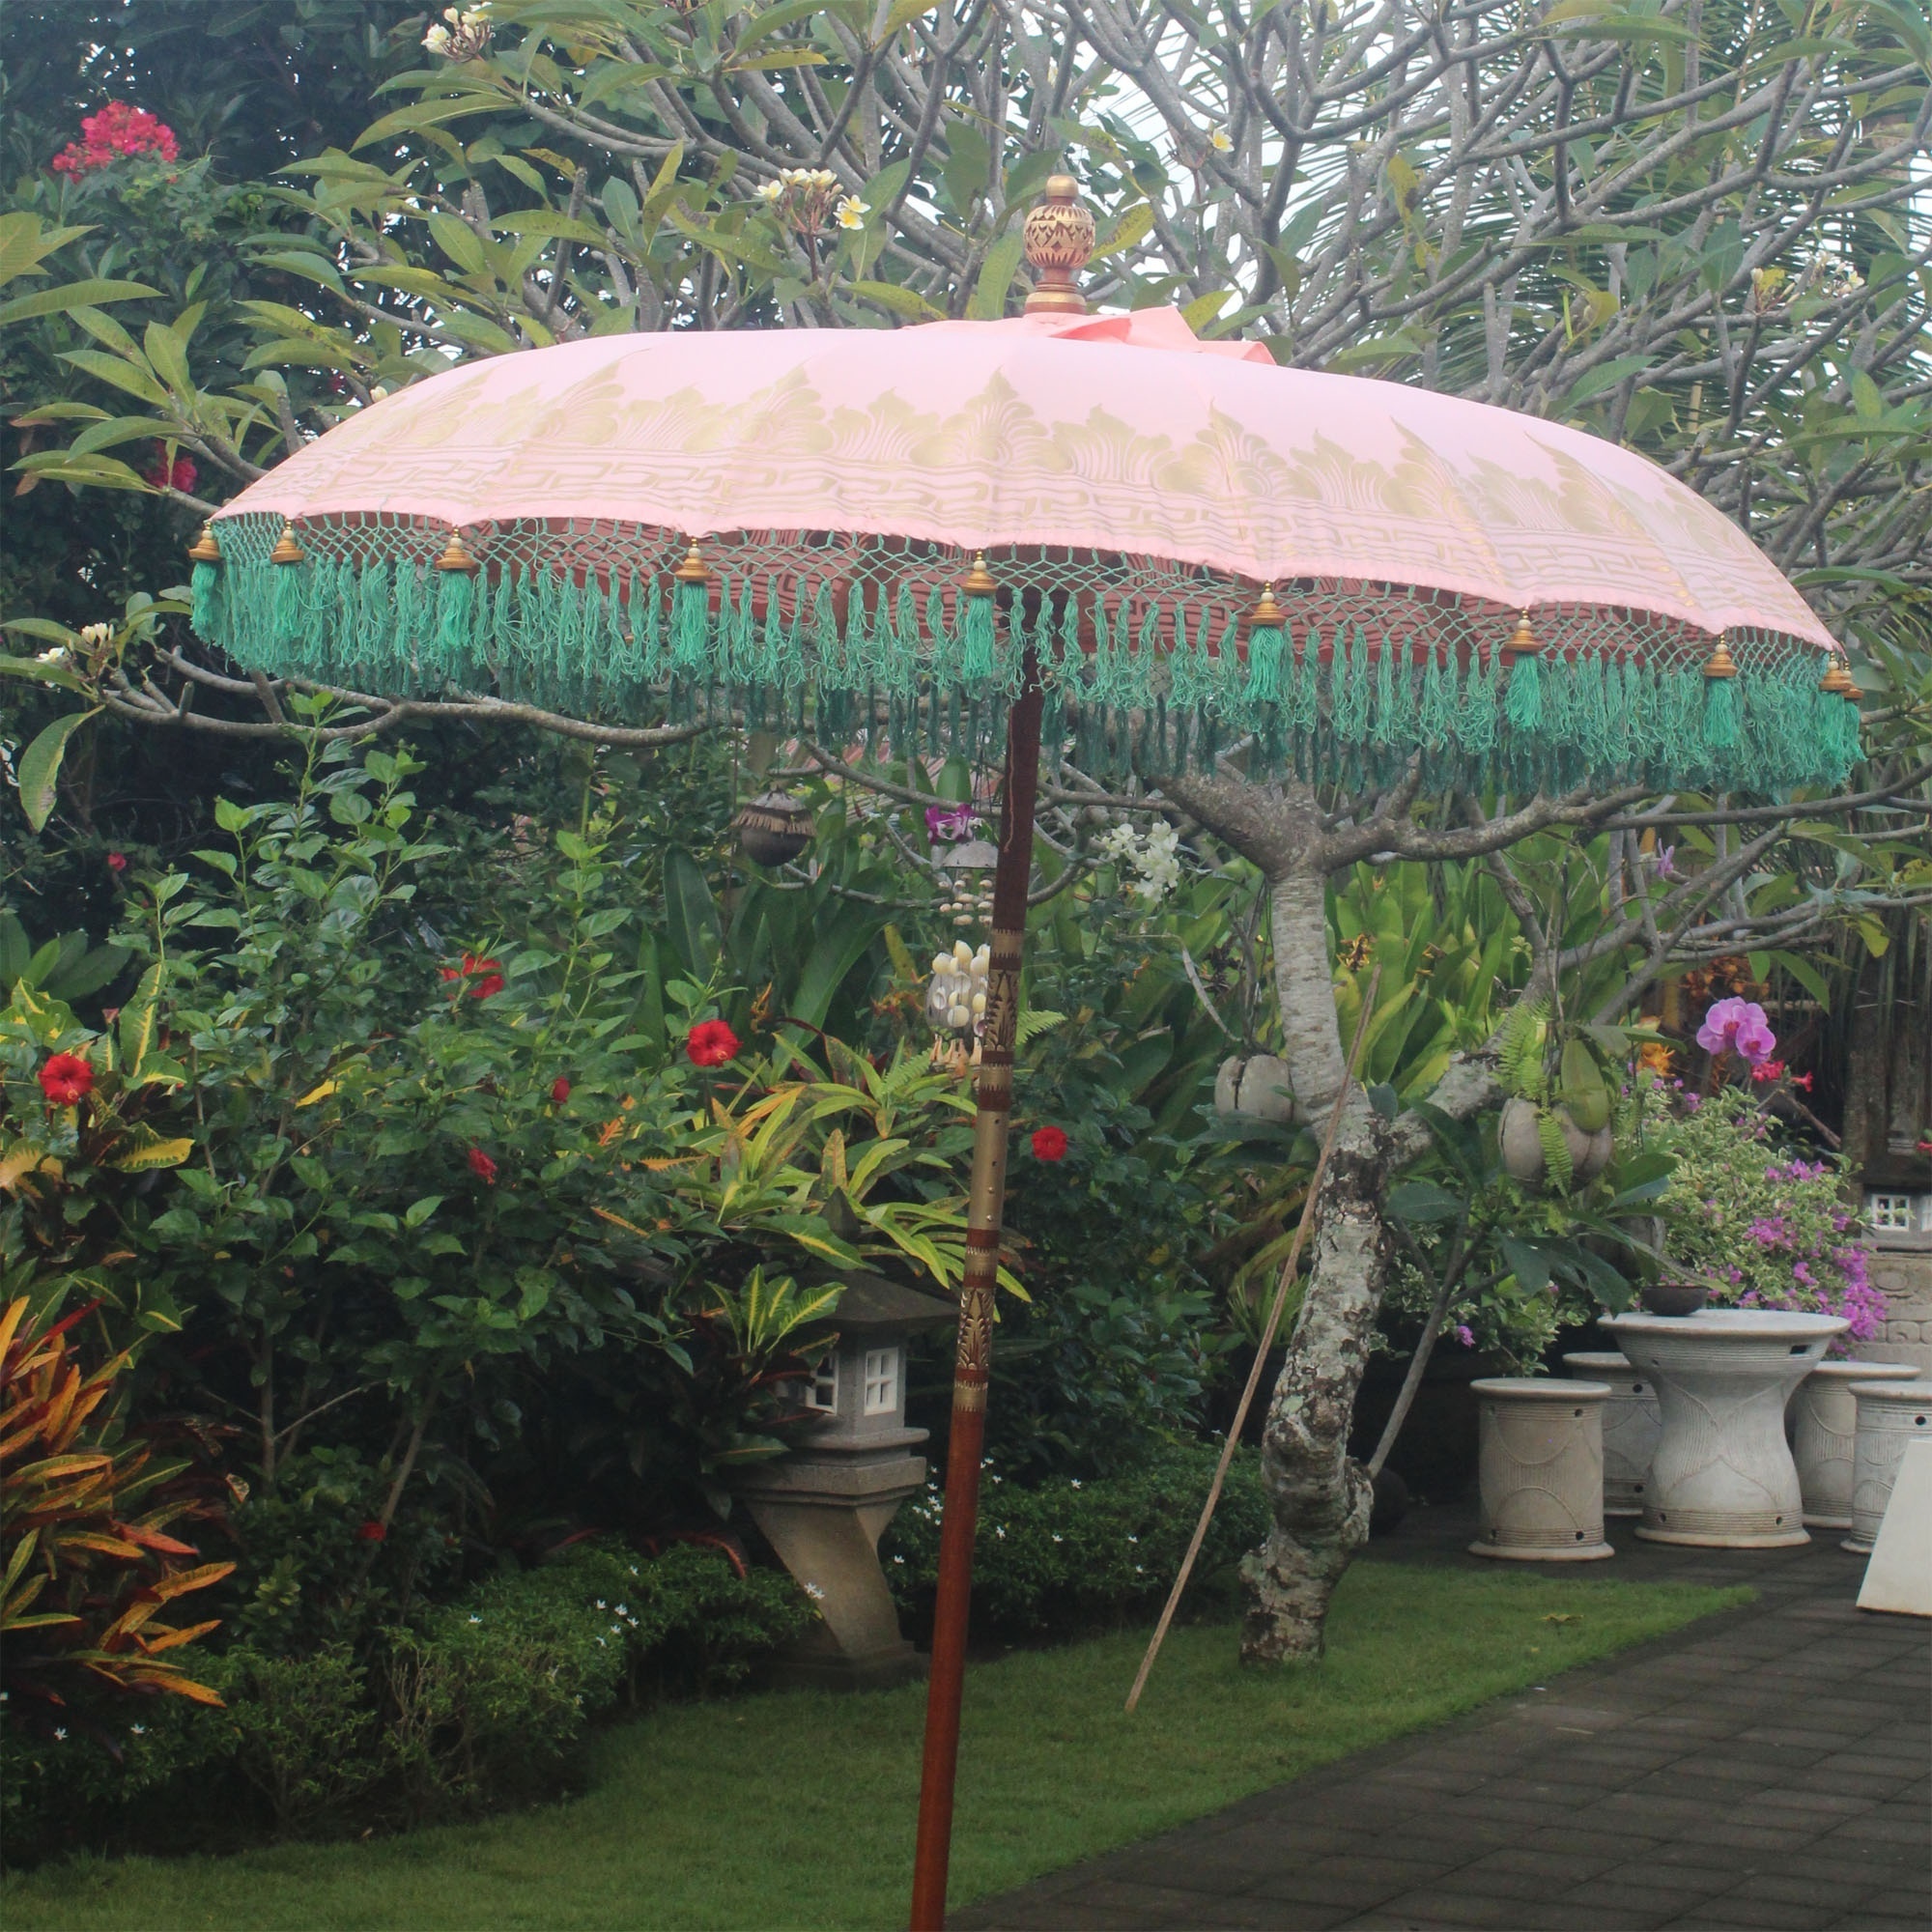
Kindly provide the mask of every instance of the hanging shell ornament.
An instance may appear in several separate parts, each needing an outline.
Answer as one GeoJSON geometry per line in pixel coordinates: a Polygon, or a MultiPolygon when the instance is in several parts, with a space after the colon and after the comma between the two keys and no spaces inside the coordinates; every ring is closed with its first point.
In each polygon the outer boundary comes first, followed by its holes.
{"type": "Polygon", "coordinates": [[[759,865],[775,867],[798,859],[810,845],[815,830],[810,808],[785,794],[774,791],[762,794],[745,805],[732,821],[740,850],[746,858],[759,865]]]}

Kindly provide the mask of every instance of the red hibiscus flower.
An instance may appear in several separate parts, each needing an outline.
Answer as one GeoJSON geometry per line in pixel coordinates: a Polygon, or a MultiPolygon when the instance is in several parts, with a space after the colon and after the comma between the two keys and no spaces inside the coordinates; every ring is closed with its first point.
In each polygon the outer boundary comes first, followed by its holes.
{"type": "Polygon", "coordinates": [[[1059,1126],[1049,1125],[1037,1129],[1032,1135],[1030,1145],[1035,1157],[1044,1161],[1056,1162],[1063,1158],[1068,1147],[1068,1136],[1059,1126]]]}
{"type": "Polygon", "coordinates": [[[559,1076],[553,1084],[550,1096],[554,1105],[561,1106],[567,1101],[573,1086],[567,1077],[559,1076]]]}
{"type": "Polygon", "coordinates": [[[386,1540],[387,1529],[379,1520],[368,1520],[361,1523],[356,1532],[358,1540],[371,1543],[379,1543],[386,1540]]]}
{"type": "Polygon", "coordinates": [[[688,1037],[686,1049],[689,1060],[697,1066],[708,1067],[722,1065],[736,1056],[740,1047],[739,1039],[725,1021],[715,1019],[701,1022],[692,1028],[688,1037]]]}
{"type": "Polygon", "coordinates": [[[118,874],[126,871],[128,862],[125,854],[117,850],[108,852],[104,861],[110,870],[118,874]]]}
{"type": "Polygon", "coordinates": [[[1751,1066],[1751,1080],[1758,1084],[1768,1084],[1782,1078],[1786,1070],[1784,1061],[1769,1060],[1751,1066]]]}
{"type": "Polygon", "coordinates": [[[497,1179],[498,1170],[496,1161],[480,1149],[472,1146],[468,1152],[468,1163],[471,1171],[487,1184],[494,1185],[497,1179]]]}
{"type": "Polygon", "coordinates": [[[475,982],[468,987],[469,997],[480,1000],[490,998],[503,989],[505,980],[500,969],[500,962],[491,957],[481,957],[466,952],[463,955],[461,968],[440,968],[440,977],[446,982],[468,979],[475,982]]]}
{"type": "Polygon", "coordinates": [[[91,1091],[94,1084],[94,1071],[86,1060],[71,1053],[63,1052],[52,1055],[41,1068],[38,1078],[49,1103],[62,1106],[75,1105],[91,1091]]]}

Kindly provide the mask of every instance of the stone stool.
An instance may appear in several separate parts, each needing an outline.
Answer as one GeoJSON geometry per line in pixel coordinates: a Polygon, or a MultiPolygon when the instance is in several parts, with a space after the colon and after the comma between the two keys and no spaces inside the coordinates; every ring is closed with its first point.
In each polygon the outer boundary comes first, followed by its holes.
{"type": "Polygon", "coordinates": [[[1480,1400],[1480,1479],[1482,1537],[1469,1548],[1479,1556],[1532,1561],[1577,1561],[1607,1558],[1615,1553],[1604,1538],[1604,1405],[1612,1393],[1607,1382],[1525,1378],[1478,1379],[1469,1385],[1480,1400]]]}
{"type": "Polygon", "coordinates": [[[1644,1491],[1661,1431],[1661,1412],[1654,1386],[1645,1373],[1634,1367],[1621,1351],[1575,1351],[1562,1355],[1566,1376],[1608,1384],[1611,1392],[1602,1411],[1605,1478],[1604,1510],[1605,1517],[1640,1517],[1644,1491]]]}
{"type": "Polygon", "coordinates": [[[1804,1523],[1808,1527],[1846,1530],[1851,1529],[1857,1412],[1854,1386],[1861,1381],[1895,1381],[1910,1375],[1905,1367],[1852,1361],[1821,1361],[1796,1389],[1788,1408],[1793,1453],[1801,1483],[1804,1523]]]}
{"type": "Polygon", "coordinates": [[[1871,1553],[1907,1446],[1912,1440],[1932,1438],[1932,1380],[1856,1381],[1852,1384],[1858,1407],[1852,1502],[1852,1532],[1841,1547],[1859,1555],[1871,1553]]]}

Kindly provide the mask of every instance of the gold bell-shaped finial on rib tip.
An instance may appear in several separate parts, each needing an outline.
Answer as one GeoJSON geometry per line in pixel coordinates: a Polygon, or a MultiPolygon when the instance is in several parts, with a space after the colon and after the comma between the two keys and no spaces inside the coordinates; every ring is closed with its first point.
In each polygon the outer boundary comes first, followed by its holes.
{"type": "Polygon", "coordinates": [[[306,556],[298,540],[293,520],[286,520],[282,531],[270,554],[270,562],[279,566],[298,565],[306,562],[306,556]]]}
{"type": "Polygon", "coordinates": [[[435,568],[440,572],[459,572],[466,575],[475,575],[481,567],[464,542],[460,532],[453,529],[450,533],[444,550],[436,560],[435,568]]]}
{"type": "Polygon", "coordinates": [[[988,569],[984,552],[977,553],[973,565],[961,582],[961,589],[964,595],[971,597],[990,597],[996,594],[998,586],[997,582],[988,569]]]}
{"type": "Polygon", "coordinates": [[[1520,612],[1515,628],[1505,649],[1508,657],[1535,656],[1541,652],[1543,646],[1534,632],[1527,609],[1520,612]]]}
{"type": "Polygon", "coordinates": [[[1830,656],[1829,667],[1820,683],[1820,690],[1856,701],[1859,696],[1858,687],[1850,672],[1848,664],[1842,656],[1833,651],[1830,656]]]}
{"type": "Polygon", "coordinates": [[[213,529],[212,522],[205,522],[196,541],[186,553],[189,563],[219,565],[223,560],[223,554],[213,529]]]}
{"type": "Polygon", "coordinates": [[[1738,675],[1738,668],[1729,651],[1724,639],[1720,636],[1714,649],[1705,662],[1702,670],[1706,680],[1719,680],[1734,678],[1738,675]]]}
{"type": "Polygon", "coordinates": [[[1069,174],[1057,174],[1047,178],[1041,200],[1026,214],[1023,230],[1026,256],[1038,280],[1023,304],[1027,314],[1058,314],[1079,316],[1087,311],[1076,278],[1093,254],[1097,235],[1093,213],[1079,201],[1077,181],[1069,174]]]}
{"type": "Polygon", "coordinates": [[[1275,598],[1273,583],[1264,586],[1250,618],[1250,629],[1264,628],[1280,629],[1286,626],[1287,616],[1275,598]]]}
{"type": "Polygon", "coordinates": [[[710,583],[713,574],[703,558],[698,543],[693,539],[685,557],[673,574],[676,581],[684,584],[704,585],[710,583]]]}

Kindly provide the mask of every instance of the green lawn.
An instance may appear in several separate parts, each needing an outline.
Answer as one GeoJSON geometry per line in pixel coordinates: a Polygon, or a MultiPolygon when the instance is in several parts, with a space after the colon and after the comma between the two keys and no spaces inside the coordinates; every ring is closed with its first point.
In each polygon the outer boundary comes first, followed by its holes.
{"type": "MultiPolygon", "coordinates": [[[[602,1737],[585,1797],[569,1804],[360,1843],[281,1847],[228,1858],[61,1863],[7,1884],[0,1906],[9,1932],[275,1928],[430,1928],[889,1927],[904,1923],[916,1801],[923,1688],[844,1698],[804,1691],[666,1709],[602,1737]]],[[[1176,1630],[1135,1718],[1121,1710],[1146,1634],[1124,1634],[1060,1649],[1022,1653],[974,1671],[968,1683],[952,1889],[955,1904],[1166,1828],[1338,1757],[1747,1599],[1751,1593],[1509,1570],[1480,1574],[1371,1561],[1350,1571],[1333,1612],[1329,1657],[1317,1669],[1256,1674],[1239,1668],[1228,1626],[1176,1630]]]]}

